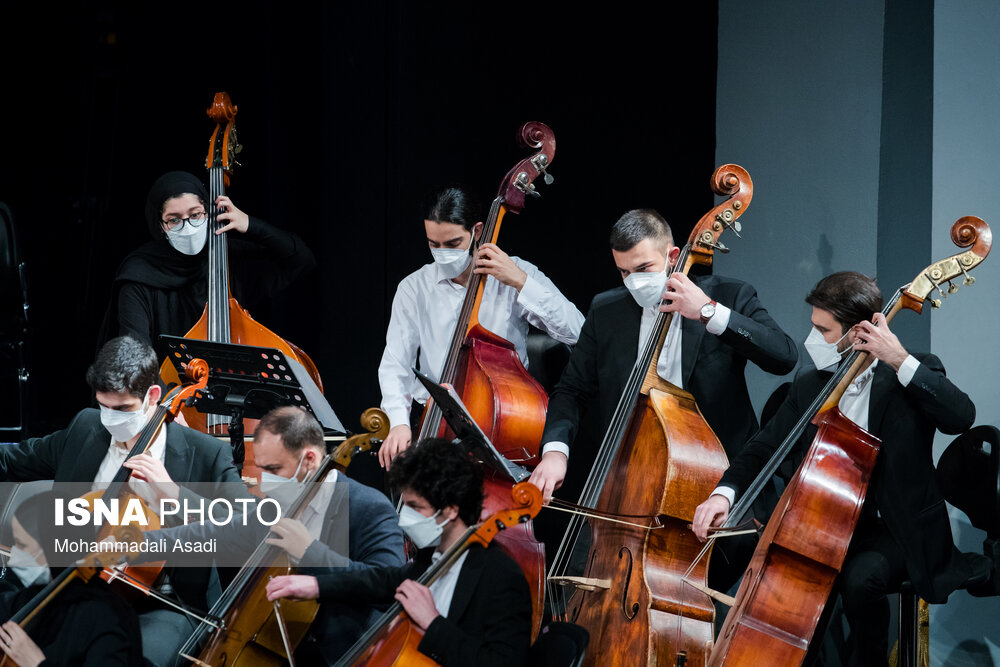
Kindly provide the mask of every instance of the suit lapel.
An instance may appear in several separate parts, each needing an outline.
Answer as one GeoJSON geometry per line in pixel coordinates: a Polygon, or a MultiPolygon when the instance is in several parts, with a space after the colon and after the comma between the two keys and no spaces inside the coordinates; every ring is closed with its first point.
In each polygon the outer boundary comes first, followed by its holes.
{"type": "Polygon", "coordinates": [[[72,468],[72,474],[70,479],[60,480],[55,481],[93,482],[111,445],[111,435],[103,427],[99,426],[93,430],[80,449],[76,457],[75,463],[72,468]]]}
{"type": "Polygon", "coordinates": [[[639,336],[642,310],[635,302],[631,295],[626,292],[625,296],[627,300],[623,300],[621,310],[606,324],[611,330],[620,329],[621,333],[616,335],[612,333],[608,338],[615,343],[613,364],[612,368],[616,382],[616,386],[613,391],[616,395],[621,393],[625,385],[638,356],[639,336]]]}
{"type": "MultiPolygon", "coordinates": [[[[324,520],[321,528],[320,541],[325,544],[329,544],[330,537],[334,524],[338,517],[341,510],[342,505],[349,494],[350,488],[350,484],[345,474],[343,481],[340,474],[338,474],[334,483],[335,485],[332,496],[324,516],[324,520]]],[[[349,515],[349,524],[353,515],[349,515]]],[[[324,479],[323,483],[329,483],[324,479]]],[[[354,554],[348,556],[353,558],[354,554]]]]}
{"type": "Polygon", "coordinates": [[[881,426],[888,404],[892,383],[896,382],[896,377],[891,367],[884,362],[880,362],[876,367],[873,374],[871,391],[869,400],[868,431],[872,433],[882,433],[881,426]]]}
{"type": "Polygon", "coordinates": [[[192,463],[191,446],[183,435],[182,427],[172,424],[167,424],[164,460],[164,466],[172,480],[176,482],[197,482],[209,480],[190,480],[192,463]]]}
{"type": "Polygon", "coordinates": [[[455,622],[462,617],[471,602],[473,594],[483,573],[485,561],[485,549],[472,547],[469,551],[458,577],[447,617],[455,622]]]}
{"type": "MultiPolygon", "coordinates": [[[[685,388],[690,386],[690,380],[702,339],[706,332],[705,326],[699,321],[683,318],[681,323],[682,341],[681,359],[682,371],[682,384],[685,388]]],[[[679,313],[675,313],[675,317],[682,317],[679,313]]]]}

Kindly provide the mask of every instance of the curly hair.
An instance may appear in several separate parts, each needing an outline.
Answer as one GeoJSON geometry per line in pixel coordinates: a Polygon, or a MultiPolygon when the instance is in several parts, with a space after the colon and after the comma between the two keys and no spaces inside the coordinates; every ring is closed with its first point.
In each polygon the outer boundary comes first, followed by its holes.
{"type": "Polygon", "coordinates": [[[406,450],[393,462],[388,475],[389,484],[396,490],[407,488],[424,498],[437,510],[454,504],[458,508],[459,516],[466,525],[478,524],[483,502],[483,474],[480,466],[456,444],[449,440],[441,438],[429,438],[406,450]]]}

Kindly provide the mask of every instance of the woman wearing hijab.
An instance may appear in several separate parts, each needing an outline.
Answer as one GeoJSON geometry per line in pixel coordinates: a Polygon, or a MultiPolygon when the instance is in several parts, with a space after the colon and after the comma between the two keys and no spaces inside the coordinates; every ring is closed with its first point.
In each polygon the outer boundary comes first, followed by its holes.
{"type": "Polygon", "coordinates": [[[53,599],[25,629],[7,619],[36,596],[52,578],[47,557],[57,538],[66,538],[69,532],[56,532],[54,506],[58,493],[50,491],[27,498],[14,512],[13,525],[15,554],[24,555],[23,563],[10,565],[26,588],[16,592],[0,594],[0,655],[6,655],[21,667],[50,666],[139,667],[143,665],[140,625],[135,612],[106,582],[95,576],[87,584],[75,579],[53,599]]]}
{"type": "MultiPolygon", "coordinates": [[[[209,194],[199,179],[188,172],[172,171],[155,180],[147,197],[145,215],[152,239],[128,255],[119,267],[113,286],[112,300],[101,341],[120,335],[130,335],[155,346],[160,334],[183,336],[197,321],[206,305],[208,264],[207,249],[209,194]]],[[[289,284],[302,273],[315,267],[315,257],[298,235],[277,228],[238,209],[227,195],[217,197],[215,204],[221,211],[216,217],[223,225],[216,234],[238,232],[229,237],[230,290],[239,302],[244,294],[257,299],[266,298],[289,284]]]]}

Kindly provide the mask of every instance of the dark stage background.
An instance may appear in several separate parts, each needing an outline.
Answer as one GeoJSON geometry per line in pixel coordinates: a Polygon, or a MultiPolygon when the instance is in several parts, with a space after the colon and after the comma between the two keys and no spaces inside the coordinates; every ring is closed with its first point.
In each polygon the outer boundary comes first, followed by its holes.
{"type": "Polygon", "coordinates": [[[350,429],[363,409],[380,402],[376,373],[395,286],[402,277],[430,260],[422,232],[422,201],[428,191],[447,183],[463,182],[489,201],[506,171],[527,153],[515,144],[516,129],[527,120],[543,120],[553,128],[559,145],[551,172],[557,180],[520,215],[506,218],[500,246],[539,265],[584,312],[595,292],[621,284],[607,251],[607,231],[626,209],[648,205],[664,212],[681,238],[713,203],[708,181],[714,167],[717,3],[688,3],[682,13],[607,5],[597,12],[575,5],[492,3],[235,3],[225,9],[202,3],[76,3],[64,8],[42,3],[6,3],[0,28],[5,98],[2,107],[0,196],[13,210],[31,280],[33,433],[63,427],[75,412],[92,401],[82,375],[92,359],[115,268],[127,253],[147,239],[141,211],[149,185],[162,171],[185,169],[201,175],[212,125],[205,113],[215,91],[227,90],[238,107],[237,127],[244,150],[229,193],[239,208],[299,233],[318,257],[319,266],[270,303],[244,299],[254,318],[310,353],[322,373],[329,400],[350,429]]]}

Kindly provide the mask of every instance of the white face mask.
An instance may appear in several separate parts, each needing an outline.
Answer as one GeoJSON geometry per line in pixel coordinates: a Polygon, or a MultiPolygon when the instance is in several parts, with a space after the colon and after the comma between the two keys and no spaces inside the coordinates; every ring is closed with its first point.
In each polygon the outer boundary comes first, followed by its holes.
{"type": "Polygon", "coordinates": [[[819,329],[813,327],[804,343],[804,347],[818,370],[823,370],[835,365],[840,362],[843,354],[851,350],[853,346],[850,346],[842,352],[838,352],[837,348],[839,344],[847,335],[846,333],[834,343],[827,343],[819,329]]]}
{"type": "Polygon", "coordinates": [[[659,304],[665,291],[667,279],[667,261],[660,272],[642,272],[632,273],[624,279],[624,283],[635,301],[642,307],[651,307],[659,304]]]}
{"type": "Polygon", "coordinates": [[[147,409],[146,400],[150,395],[148,390],[138,411],[128,412],[111,409],[100,405],[101,422],[117,442],[126,442],[137,435],[143,428],[147,420],[147,409]]]}
{"type": "Polygon", "coordinates": [[[302,466],[305,454],[303,453],[296,469],[292,476],[288,478],[265,471],[261,471],[260,490],[269,497],[277,501],[284,512],[288,510],[299,496],[303,483],[298,481],[298,474],[302,466]]]}
{"type": "Polygon", "coordinates": [[[438,266],[444,275],[449,279],[459,276],[468,266],[471,260],[470,250],[471,246],[470,240],[470,248],[460,249],[446,248],[434,248],[430,249],[434,261],[438,266]]]}
{"type": "Polygon", "coordinates": [[[12,547],[7,567],[15,574],[25,587],[35,584],[46,584],[52,579],[48,566],[38,565],[37,556],[42,553],[41,549],[37,554],[33,555],[17,547],[12,547]]]}
{"type": "Polygon", "coordinates": [[[419,550],[431,546],[437,546],[440,542],[444,526],[448,523],[450,518],[439,524],[435,519],[440,513],[440,509],[431,516],[426,516],[409,506],[403,505],[400,511],[399,526],[419,550]]]}
{"type": "Polygon", "coordinates": [[[208,227],[206,218],[190,219],[178,229],[165,231],[169,243],[173,248],[186,255],[197,255],[206,244],[208,227]]]}

